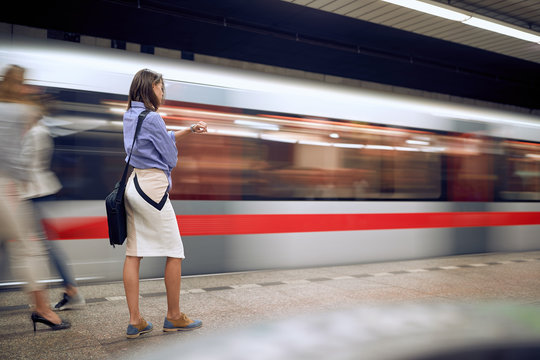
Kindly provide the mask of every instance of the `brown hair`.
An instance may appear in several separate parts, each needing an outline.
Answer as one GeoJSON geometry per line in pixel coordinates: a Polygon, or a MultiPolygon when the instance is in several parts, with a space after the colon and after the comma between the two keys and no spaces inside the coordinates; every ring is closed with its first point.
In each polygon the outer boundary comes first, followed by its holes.
{"type": "Polygon", "coordinates": [[[128,100],[128,110],[131,106],[132,101],[136,101],[144,103],[145,108],[156,112],[161,102],[156,95],[153,89],[153,85],[156,84],[162,83],[163,79],[162,75],[151,70],[147,69],[142,69],[136,73],[132,81],[130,88],[128,100]]]}
{"type": "Polygon", "coordinates": [[[22,86],[24,81],[24,77],[25,69],[17,65],[9,65],[9,66],[4,73],[2,82],[0,84],[0,101],[17,102],[23,102],[22,86]]]}

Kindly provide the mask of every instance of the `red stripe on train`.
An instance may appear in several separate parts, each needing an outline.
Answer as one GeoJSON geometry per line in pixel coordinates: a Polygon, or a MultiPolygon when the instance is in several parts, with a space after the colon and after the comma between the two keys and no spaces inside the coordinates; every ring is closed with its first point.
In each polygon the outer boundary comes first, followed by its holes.
{"type": "MultiPolygon", "coordinates": [[[[223,235],[258,234],[337,231],[399,229],[432,228],[477,227],[523,225],[540,225],[540,212],[442,212],[440,213],[408,213],[374,214],[274,214],[210,215],[177,215],[182,236],[223,235]]],[[[59,240],[108,238],[108,231],[106,217],[96,217],[44,219],[44,224],[49,238],[59,240]]]]}

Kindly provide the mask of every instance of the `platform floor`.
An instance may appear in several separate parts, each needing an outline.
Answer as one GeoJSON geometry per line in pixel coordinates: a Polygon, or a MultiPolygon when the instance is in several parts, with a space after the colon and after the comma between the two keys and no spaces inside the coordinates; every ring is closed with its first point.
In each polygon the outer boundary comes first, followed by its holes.
{"type": "MultiPolygon", "coordinates": [[[[252,272],[186,277],[182,278],[181,309],[192,318],[203,320],[203,328],[189,332],[163,333],[162,327],[166,309],[165,289],[162,279],[141,281],[141,312],[146,319],[154,324],[154,331],[133,340],[125,338],[128,316],[122,283],[83,285],[79,289],[88,301],[85,309],[60,312],[61,316],[72,323],[72,329],[52,332],[44,325],[38,323],[38,331],[34,333],[25,294],[20,291],[0,291],[0,359],[79,359],[154,358],[157,352],[173,348],[178,358],[191,358],[180,355],[183,348],[193,352],[193,344],[211,344],[245,329],[261,329],[261,324],[283,324],[293,319],[314,319],[323,314],[350,311],[361,317],[370,317],[362,309],[376,309],[383,314],[379,309],[402,309],[410,314],[422,306],[432,310],[442,306],[488,306],[499,304],[540,310],[540,251],[516,253],[495,253],[445,257],[419,260],[302,269],[252,272]]],[[[531,336],[540,334],[540,316],[529,321],[531,336]]],[[[226,354],[213,347],[213,355],[199,358],[238,358],[237,354],[226,354]]],[[[259,352],[245,353],[247,359],[267,358],[263,346],[259,352]]],[[[53,288],[48,290],[52,302],[61,299],[61,289],[53,288]]],[[[297,357],[281,357],[295,359],[306,358],[296,349],[297,357]]],[[[347,331],[342,329],[345,334],[337,336],[339,341],[346,337],[347,331]]],[[[309,337],[303,337],[309,348],[309,337]]]]}

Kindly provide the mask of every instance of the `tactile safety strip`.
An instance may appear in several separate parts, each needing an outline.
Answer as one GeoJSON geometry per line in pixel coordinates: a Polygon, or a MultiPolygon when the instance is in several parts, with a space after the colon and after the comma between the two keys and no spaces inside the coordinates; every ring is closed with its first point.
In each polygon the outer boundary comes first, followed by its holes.
{"type": "MultiPolygon", "coordinates": [[[[470,268],[474,268],[525,262],[540,261],[540,258],[529,258],[527,259],[522,259],[499,261],[495,262],[477,263],[458,265],[423,268],[375,273],[367,273],[347,275],[335,277],[323,277],[282,281],[278,281],[236,285],[189,289],[190,290],[181,290],[181,294],[196,294],[228,290],[233,290],[274,286],[285,285],[303,284],[328,281],[337,280],[342,280],[360,278],[369,278],[385,276],[390,276],[413,273],[459,269],[470,268]]],[[[145,297],[166,296],[166,292],[151,293],[141,294],[141,297],[145,297]]],[[[125,300],[124,296],[104,298],[108,301],[125,300]]]]}
{"type": "MultiPolygon", "coordinates": [[[[471,268],[475,268],[526,262],[540,261],[540,258],[527,258],[523,259],[507,260],[482,263],[476,263],[435,267],[422,268],[375,273],[365,273],[339,276],[337,277],[323,277],[292,280],[267,282],[248,284],[243,284],[227,286],[222,286],[203,288],[198,288],[186,290],[181,290],[181,294],[196,294],[227,290],[234,290],[250,288],[255,288],[284,285],[306,284],[310,283],[361,278],[373,278],[377,277],[401,275],[405,274],[429,272],[471,268]]],[[[125,301],[125,296],[112,296],[110,297],[94,298],[86,299],[87,304],[111,301],[125,301]]],[[[5,311],[9,311],[23,309],[27,309],[29,305],[16,305],[14,306],[8,306],[0,307],[0,312],[5,311]]],[[[153,297],[166,296],[166,292],[154,292],[152,293],[144,293],[139,296],[145,298],[153,297]]]]}

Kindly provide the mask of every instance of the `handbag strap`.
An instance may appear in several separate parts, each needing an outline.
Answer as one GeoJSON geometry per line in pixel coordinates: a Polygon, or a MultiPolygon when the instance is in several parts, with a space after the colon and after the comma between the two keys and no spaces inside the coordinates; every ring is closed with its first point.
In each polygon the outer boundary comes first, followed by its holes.
{"type": "Polygon", "coordinates": [[[146,109],[145,110],[141,112],[138,118],[137,126],[135,132],[132,144],[127,163],[126,163],[125,167],[121,181],[123,184],[126,180],[127,172],[130,162],[131,157],[133,150],[134,145],[139,132],[142,126],[142,123],[145,118],[150,111],[150,110],[146,109]]]}

